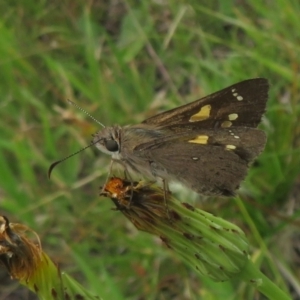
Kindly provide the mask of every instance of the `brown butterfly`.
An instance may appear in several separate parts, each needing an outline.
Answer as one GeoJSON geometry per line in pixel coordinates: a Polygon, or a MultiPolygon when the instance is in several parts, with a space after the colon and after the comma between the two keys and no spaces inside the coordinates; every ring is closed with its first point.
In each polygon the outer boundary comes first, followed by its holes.
{"type": "Polygon", "coordinates": [[[151,178],[160,178],[167,182],[172,180],[179,181],[198,193],[209,195],[221,195],[228,196],[232,195],[246,175],[249,165],[263,151],[266,141],[266,136],[264,132],[256,128],[265,112],[269,86],[268,81],[263,78],[256,78],[240,82],[196,101],[156,115],[147,119],[140,124],[122,127],[118,125],[104,128],[95,134],[92,143],[103,152],[112,156],[112,162],[116,161],[123,165],[127,174],[132,171],[151,178]]]}

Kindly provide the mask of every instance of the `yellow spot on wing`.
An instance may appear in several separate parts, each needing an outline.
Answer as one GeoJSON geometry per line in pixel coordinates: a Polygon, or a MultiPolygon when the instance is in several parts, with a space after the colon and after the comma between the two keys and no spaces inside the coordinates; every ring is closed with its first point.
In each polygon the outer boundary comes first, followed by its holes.
{"type": "Polygon", "coordinates": [[[229,114],[228,117],[229,120],[232,121],[237,119],[238,118],[238,114],[234,113],[233,114],[229,114]]]}
{"type": "Polygon", "coordinates": [[[201,121],[205,120],[209,118],[211,109],[211,105],[206,105],[202,107],[199,112],[191,116],[189,120],[190,122],[194,122],[201,121]]]}
{"type": "Polygon", "coordinates": [[[188,141],[188,142],[192,143],[203,144],[207,144],[207,143],[209,136],[205,135],[200,135],[198,136],[193,139],[188,141]]]}

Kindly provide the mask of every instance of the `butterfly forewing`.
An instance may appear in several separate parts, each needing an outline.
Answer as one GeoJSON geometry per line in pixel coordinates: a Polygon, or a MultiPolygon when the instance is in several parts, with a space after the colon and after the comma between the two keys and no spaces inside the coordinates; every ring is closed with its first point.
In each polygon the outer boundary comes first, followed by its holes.
{"type": "Polygon", "coordinates": [[[159,126],[177,125],[189,123],[193,123],[205,128],[224,128],[240,126],[251,127],[255,127],[258,125],[265,110],[266,104],[268,97],[268,91],[269,85],[267,80],[263,78],[256,78],[243,81],[228,87],[213,94],[177,108],[167,111],[146,119],[143,123],[146,124],[155,124],[159,126]]]}

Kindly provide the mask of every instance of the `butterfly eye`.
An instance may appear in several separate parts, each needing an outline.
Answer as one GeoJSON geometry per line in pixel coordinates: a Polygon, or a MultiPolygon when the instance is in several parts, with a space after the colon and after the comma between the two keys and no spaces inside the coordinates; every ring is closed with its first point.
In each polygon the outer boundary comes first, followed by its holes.
{"type": "Polygon", "coordinates": [[[119,150],[119,146],[117,142],[114,140],[106,140],[105,142],[105,146],[107,150],[111,152],[115,152],[119,150]]]}

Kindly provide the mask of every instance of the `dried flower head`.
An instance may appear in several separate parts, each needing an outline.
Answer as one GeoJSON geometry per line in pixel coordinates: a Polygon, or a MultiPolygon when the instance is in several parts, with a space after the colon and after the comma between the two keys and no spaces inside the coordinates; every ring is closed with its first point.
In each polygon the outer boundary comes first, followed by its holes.
{"type": "Polygon", "coordinates": [[[211,214],[195,208],[189,204],[185,203],[181,203],[177,200],[169,193],[165,195],[164,191],[151,183],[133,182],[114,177],[110,179],[104,188],[103,194],[112,199],[117,208],[135,225],[137,229],[159,236],[169,249],[171,249],[179,255],[190,265],[201,274],[209,277],[217,281],[227,280],[238,274],[244,266],[248,258],[248,245],[247,240],[242,230],[235,225],[211,214]]]}

